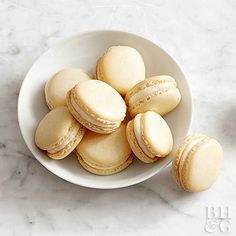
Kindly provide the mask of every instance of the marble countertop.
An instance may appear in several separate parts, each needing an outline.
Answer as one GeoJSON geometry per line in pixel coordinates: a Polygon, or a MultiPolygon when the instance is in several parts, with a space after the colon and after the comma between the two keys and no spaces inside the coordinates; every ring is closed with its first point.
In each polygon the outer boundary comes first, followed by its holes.
{"type": "Polygon", "coordinates": [[[160,0],[100,1],[58,0],[0,0],[0,150],[0,235],[48,236],[53,235],[61,236],[82,235],[139,235],[209,235],[205,230],[207,220],[206,207],[214,206],[216,214],[208,217],[219,218],[215,226],[213,235],[222,235],[220,231],[226,231],[230,228],[232,236],[236,234],[236,200],[235,149],[236,141],[236,1],[210,0],[206,1],[182,0],[170,1],[160,0]],[[114,190],[101,190],[89,189],[73,185],[62,180],[52,174],[36,161],[25,145],[19,130],[17,118],[17,99],[22,80],[33,62],[41,53],[65,37],[76,33],[97,29],[107,29],[124,30],[145,36],[158,44],[173,56],[183,69],[190,83],[194,99],[194,111],[192,131],[205,133],[217,139],[222,143],[225,153],[225,160],[222,173],[215,185],[206,192],[195,194],[187,193],[178,188],[172,178],[170,166],[143,183],[131,187],[114,190]],[[226,216],[218,216],[216,210],[221,206],[231,211],[230,224],[226,222],[226,216]]]}

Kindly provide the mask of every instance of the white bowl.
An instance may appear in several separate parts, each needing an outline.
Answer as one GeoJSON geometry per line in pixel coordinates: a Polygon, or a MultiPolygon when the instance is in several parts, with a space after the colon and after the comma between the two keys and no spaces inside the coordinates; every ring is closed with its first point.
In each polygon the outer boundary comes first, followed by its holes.
{"type": "Polygon", "coordinates": [[[192,108],[192,102],[190,90],[184,74],[176,63],[165,51],[155,44],[148,40],[139,36],[125,32],[113,31],[95,31],[81,34],[68,38],[64,40],[56,46],[47,51],[34,63],[23,82],[20,92],[18,102],[18,119],[22,135],[28,147],[37,160],[51,172],[65,180],[78,185],[94,188],[107,189],[118,188],[132,185],[143,181],[153,176],[170,163],[177,146],[182,139],[186,136],[191,122],[192,108]],[[144,60],[146,66],[147,76],[165,74],[175,77],[182,96],[181,102],[177,108],[165,117],[172,131],[174,139],[174,145],[173,152],[167,157],[153,164],[144,164],[137,160],[125,170],[117,174],[109,176],[98,176],[85,171],[78,162],[74,153],[62,160],[58,161],[49,158],[35,146],[34,139],[35,130],[39,122],[49,110],[45,102],[44,93],[44,86],[47,80],[55,73],[62,68],[73,67],[83,68],[93,73],[96,61],[101,54],[108,48],[114,45],[127,45],[136,48],[141,54],[144,60]]]}

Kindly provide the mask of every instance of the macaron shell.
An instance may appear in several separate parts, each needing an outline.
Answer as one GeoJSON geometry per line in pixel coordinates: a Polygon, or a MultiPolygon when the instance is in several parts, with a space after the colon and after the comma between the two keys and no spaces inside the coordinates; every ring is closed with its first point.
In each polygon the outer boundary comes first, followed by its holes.
{"type": "Polygon", "coordinates": [[[95,80],[89,80],[79,83],[73,90],[73,91],[77,100],[76,102],[82,107],[84,111],[94,117],[98,117],[102,120],[107,120],[112,122],[121,121],[124,119],[126,112],[126,106],[124,101],[117,91],[107,84],[101,81],[95,80]]]}
{"type": "Polygon", "coordinates": [[[81,117],[74,109],[70,101],[70,92],[71,94],[70,90],[67,95],[67,106],[70,112],[76,120],[88,129],[94,132],[102,134],[106,134],[114,132],[120,125],[121,122],[117,122],[112,124],[107,124],[106,128],[95,125],[90,122],[89,122],[81,117]]]}
{"type": "Polygon", "coordinates": [[[173,139],[171,131],[167,123],[166,122],[161,116],[154,112],[150,111],[149,111],[145,113],[144,112],[141,119],[142,127],[141,126],[143,140],[150,152],[154,154],[159,157],[164,157],[168,155],[171,151],[173,146],[173,139]]]}
{"type": "Polygon", "coordinates": [[[69,143],[68,144],[65,148],[58,152],[53,154],[48,152],[47,153],[47,154],[50,158],[55,159],[57,160],[62,159],[69,155],[76,147],[79,144],[83,137],[85,133],[85,128],[81,125],[80,124],[80,128],[78,133],[75,139],[74,139],[69,143]]]}
{"type": "Polygon", "coordinates": [[[190,154],[186,161],[185,161],[181,175],[181,182],[182,186],[186,191],[195,192],[203,191],[209,188],[216,180],[219,174],[222,165],[223,159],[223,151],[221,146],[215,139],[210,139],[206,141],[202,141],[192,149],[190,154]]]}
{"type": "Polygon", "coordinates": [[[114,168],[108,169],[99,169],[92,167],[85,162],[81,156],[77,153],[77,156],[80,163],[83,168],[92,173],[98,175],[111,175],[119,172],[123,170],[129,166],[133,161],[133,155],[131,154],[129,158],[125,162],[118,166],[114,168]]]}
{"type": "MultiPolygon", "coordinates": [[[[178,89],[173,87],[169,87],[168,89],[161,92],[155,92],[151,94],[147,93],[142,99],[136,102],[132,105],[129,107],[129,111],[132,117],[139,113],[143,113],[149,111],[153,111],[163,116],[164,115],[173,110],[179,103],[181,99],[181,97],[180,93],[178,89]]],[[[144,92],[145,94],[145,90],[144,88],[144,92]]]]}
{"type": "Polygon", "coordinates": [[[48,148],[52,148],[65,140],[69,134],[71,129],[73,129],[74,124],[72,123],[76,122],[72,115],[70,113],[67,107],[62,106],[52,110],[48,113],[46,115],[40,122],[36,130],[35,137],[35,142],[38,147],[43,150],[47,150],[48,148]]]}
{"type": "Polygon", "coordinates": [[[176,87],[176,83],[175,79],[170,76],[166,75],[160,75],[156,76],[152,76],[142,81],[137,84],[130,90],[128,92],[125,97],[126,102],[128,102],[131,97],[139,92],[144,90],[146,88],[151,87],[155,85],[164,84],[166,83],[171,84],[175,87],[176,87]]]}
{"type": "Polygon", "coordinates": [[[173,157],[172,166],[172,173],[178,185],[181,186],[180,182],[179,173],[179,169],[178,169],[181,156],[183,152],[188,144],[188,142],[190,138],[190,136],[188,136],[181,145],[178,149],[174,158],[173,157]]]}
{"type": "Polygon", "coordinates": [[[52,78],[48,80],[45,86],[45,95],[46,101],[50,109],[52,109],[59,106],[65,106],[66,104],[66,96],[67,92],[71,89],[78,83],[84,80],[89,80],[91,79],[87,73],[81,69],[70,68],[68,69],[64,69],[56,73],[52,78]]]}
{"type": "Polygon", "coordinates": [[[192,134],[194,135],[189,135],[185,138],[183,142],[179,147],[174,158],[172,162],[172,171],[174,178],[175,176],[176,182],[177,182],[179,186],[181,186],[179,172],[179,165],[181,157],[183,153],[190,143],[195,140],[200,138],[202,139],[206,138],[206,136],[201,134],[192,134]]]}
{"type": "Polygon", "coordinates": [[[128,143],[126,136],[126,127],[123,123],[116,131],[111,134],[104,135],[96,133],[89,131],[87,131],[82,141],[77,147],[77,152],[82,159],[88,165],[93,168],[103,170],[110,169],[112,170],[120,166],[127,161],[131,154],[131,149],[128,143]]]}
{"type": "Polygon", "coordinates": [[[145,66],[142,57],[136,49],[126,46],[114,46],[109,48],[107,52],[102,56],[98,62],[98,78],[107,83],[117,90],[120,94],[124,95],[136,84],[145,79],[145,66]]]}
{"type": "Polygon", "coordinates": [[[141,161],[145,163],[151,163],[155,162],[158,158],[158,157],[151,158],[146,155],[142,150],[139,145],[134,133],[134,122],[132,119],[128,124],[126,130],[126,135],[130,146],[136,157],[141,161]]]}

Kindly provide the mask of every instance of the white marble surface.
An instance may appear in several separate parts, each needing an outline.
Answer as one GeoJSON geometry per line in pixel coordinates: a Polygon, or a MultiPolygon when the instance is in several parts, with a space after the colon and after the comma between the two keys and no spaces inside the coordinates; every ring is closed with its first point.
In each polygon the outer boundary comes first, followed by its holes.
{"type": "MultiPolygon", "coordinates": [[[[111,1],[47,0],[0,0],[0,166],[0,236],[17,235],[32,236],[65,235],[137,235],[205,235],[204,227],[206,220],[206,206],[227,206],[231,208],[232,215],[231,224],[231,234],[235,236],[236,184],[235,165],[236,121],[236,2],[232,0],[206,0],[195,1],[185,0],[167,1],[163,0],[127,1],[116,0],[111,1]],[[192,127],[193,132],[202,132],[214,137],[222,143],[225,153],[225,160],[222,173],[216,184],[208,191],[196,194],[185,193],[177,187],[168,168],[142,184],[118,190],[95,190],[75,186],[60,179],[49,172],[35,160],[25,145],[20,133],[17,121],[17,98],[22,80],[33,61],[45,50],[65,37],[80,32],[95,29],[113,29],[129,31],[142,35],[156,42],[173,56],[184,70],[190,82],[194,99],[194,117],[192,127]]],[[[221,234],[217,231],[214,235],[221,234]]]]}

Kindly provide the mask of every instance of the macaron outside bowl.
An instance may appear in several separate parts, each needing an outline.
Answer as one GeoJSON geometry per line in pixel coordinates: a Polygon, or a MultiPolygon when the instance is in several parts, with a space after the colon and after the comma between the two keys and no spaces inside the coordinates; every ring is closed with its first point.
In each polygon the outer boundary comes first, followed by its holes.
{"type": "Polygon", "coordinates": [[[107,31],[105,30],[88,32],[70,37],[48,50],[36,60],[23,81],[18,100],[18,118],[21,131],[26,144],[37,160],[50,171],[56,175],[69,182],[86,187],[104,189],[109,189],[125,187],[139,183],[153,176],[170,163],[177,148],[177,146],[184,138],[187,134],[190,126],[192,113],[192,99],[188,83],[182,71],[175,61],[162,49],[154,43],[142,37],[130,33],[118,31],[107,31]],[[94,75],[97,59],[110,47],[115,45],[124,45],[133,47],[139,51],[143,58],[146,68],[146,77],[163,74],[172,76],[177,82],[182,98],[180,103],[177,108],[164,117],[172,131],[174,142],[174,146],[172,151],[166,158],[159,160],[153,164],[144,164],[136,158],[130,166],[121,172],[110,176],[99,176],[89,173],[80,166],[76,157],[75,152],[71,153],[68,157],[60,161],[52,160],[37,148],[34,142],[34,137],[35,131],[39,122],[49,110],[45,101],[44,94],[44,87],[47,80],[49,79],[58,71],[65,68],[82,68],[94,75]]]}

